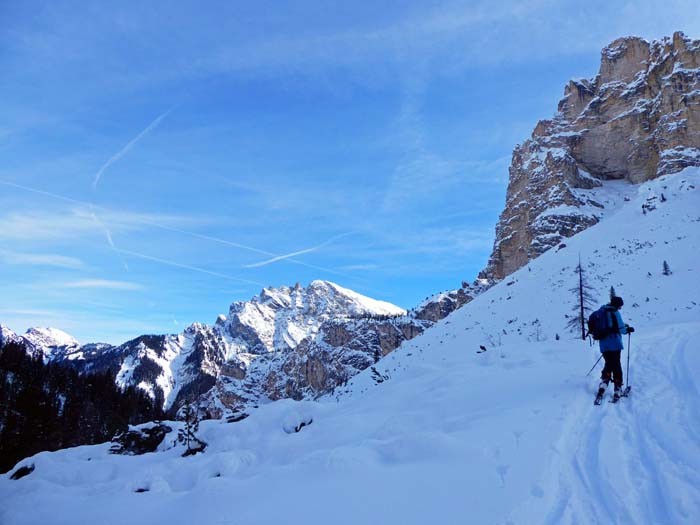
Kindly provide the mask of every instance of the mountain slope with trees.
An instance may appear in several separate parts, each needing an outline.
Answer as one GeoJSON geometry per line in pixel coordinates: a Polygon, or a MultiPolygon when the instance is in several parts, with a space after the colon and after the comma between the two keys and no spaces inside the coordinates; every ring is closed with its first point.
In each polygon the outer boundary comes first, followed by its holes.
{"type": "Polygon", "coordinates": [[[37,454],[16,466],[33,471],[18,481],[0,476],[0,493],[11,505],[0,508],[0,521],[21,525],[48,522],[56,524],[93,523],[105,518],[137,524],[191,521],[258,523],[301,521],[305,523],[495,523],[590,524],[621,523],[694,523],[700,515],[700,416],[700,393],[695,379],[700,373],[700,357],[693,344],[700,336],[700,282],[697,278],[700,244],[700,169],[691,169],[629,188],[628,200],[601,222],[569,239],[566,249],[550,250],[365,370],[330,395],[317,401],[282,400],[264,405],[239,422],[203,421],[197,436],[207,443],[205,452],[182,458],[186,446],[167,436],[157,452],[129,458],[110,455],[108,444],[37,454]],[[598,303],[607,302],[611,285],[624,300],[623,320],[637,329],[625,346],[629,352],[631,396],[616,404],[592,405],[599,379],[585,375],[600,353],[566,328],[578,296],[568,289],[578,284],[579,255],[598,303]],[[667,200],[645,213],[643,205],[658,201],[662,192],[667,200]],[[664,260],[673,272],[664,274],[664,260]]]}
{"type": "Polygon", "coordinates": [[[114,371],[108,371],[96,374],[79,374],[75,369],[64,364],[49,363],[45,364],[41,355],[32,356],[20,342],[9,342],[0,348],[0,472],[6,472],[20,459],[45,450],[53,450],[108,441],[118,432],[128,429],[129,425],[160,418],[162,414],[160,407],[142,390],[131,386],[123,389],[117,386],[114,371]]]}

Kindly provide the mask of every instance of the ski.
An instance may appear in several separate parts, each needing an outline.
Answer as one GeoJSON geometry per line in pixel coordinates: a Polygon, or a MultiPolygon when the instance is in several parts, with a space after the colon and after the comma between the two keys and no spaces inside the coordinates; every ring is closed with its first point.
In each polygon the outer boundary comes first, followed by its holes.
{"type": "Polygon", "coordinates": [[[624,397],[629,397],[629,395],[631,388],[630,386],[627,386],[622,392],[619,396],[615,397],[614,395],[613,397],[609,402],[614,404],[618,403],[621,398],[624,397]]]}

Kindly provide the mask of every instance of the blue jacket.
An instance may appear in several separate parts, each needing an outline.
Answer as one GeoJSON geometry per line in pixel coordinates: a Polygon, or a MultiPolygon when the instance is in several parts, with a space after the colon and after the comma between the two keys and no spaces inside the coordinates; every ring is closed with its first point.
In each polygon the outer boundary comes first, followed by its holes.
{"type": "Polygon", "coordinates": [[[618,328],[617,332],[612,333],[599,341],[600,349],[601,352],[619,351],[623,350],[622,334],[627,334],[627,326],[623,321],[620,312],[615,308],[609,305],[605,305],[605,308],[609,316],[614,316],[616,319],[609,318],[610,322],[615,323],[618,328]]]}

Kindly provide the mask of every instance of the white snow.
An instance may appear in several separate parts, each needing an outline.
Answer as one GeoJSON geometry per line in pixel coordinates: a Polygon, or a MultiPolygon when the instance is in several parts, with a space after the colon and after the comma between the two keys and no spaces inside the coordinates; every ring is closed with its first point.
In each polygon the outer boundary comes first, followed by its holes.
{"type": "MultiPolygon", "coordinates": [[[[356,303],[356,307],[359,311],[363,311],[367,313],[373,313],[379,315],[393,315],[397,316],[406,314],[405,310],[390,303],[373,299],[365,296],[353,291],[342,287],[334,283],[325,282],[340,294],[350,299],[356,303]]],[[[312,285],[319,281],[313,281],[312,285]]]]}
{"type": "Polygon", "coordinates": [[[697,255],[700,251],[700,168],[691,168],[635,187],[637,193],[593,227],[567,240],[566,249],[549,251],[353,379],[333,395],[316,402],[287,400],[264,404],[241,423],[203,422],[198,435],[210,444],[205,453],[185,458],[169,433],[159,452],[140,456],[111,456],[108,444],[78,447],[24,459],[19,465],[35,464],[36,471],[16,482],[0,476],[0,523],[22,524],[128,523],[317,524],[453,524],[688,524],[700,522],[700,394],[697,381],[700,371],[700,284],[697,255]],[[600,353],[565,330],[579,255],[600,303],[605,303],[611,284],[624,299],[623,319],[638,330],[631,336],[630,365],[631,396],[615,405],[592,406],[599,370],[584,377],[600,353]],[[663,192],[666,199],[644,215],[640,205],[663,192]],[[667,261],[673,274],[661,275],[663,261],[667,261]],[[475,353],[483,343],[488,351],[475,353]]]}
{"type": "Polygon", "coordinates": [[[136,364],[134,357],[128,356],[122,363],[120,368],[116,376],[116,381],[117,385],[121,388],[125,388],[131,384],[131,380],[136,364]]]}
{"type": "Polygon", "coordinates": [[[0,344],[4,344],[6,342],[19,340],[17,334],[7,327],[1,324],[0,325],[0,344]]]}
{"type": "Polygon", "coordinates": [[[81,344],[75,338],[65,332],[55,328],[48,327],[46,328],[30,328],[23,336],[33,342],[43,340],[43,344],[55,346],[78,346],[81,344]]]}
{"type": "Polygon", "coordinates": [[[681,62],[677,61],[674,64],[674,68],[670,74],[663,77],[663,80],[668,80],[675,75],[687,75],[694,76],[700,74],[700,68],[688,68],[684,66],[681,62]]]}
{"type": "Polygon", "coordinates": [[[47,362],[53,358],[55,354],[67,353],[80,347],[78,340],[65,332],[55,328],[46,327],[48,328],[31,328],[21,337],[33,348],[42,350],[44,361],[47,362]]]}

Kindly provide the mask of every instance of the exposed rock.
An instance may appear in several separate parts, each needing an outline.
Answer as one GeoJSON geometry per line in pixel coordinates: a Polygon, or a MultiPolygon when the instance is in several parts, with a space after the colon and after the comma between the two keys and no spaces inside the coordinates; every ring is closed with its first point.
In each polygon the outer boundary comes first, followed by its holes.
{"type": "Polygon", "coordinates": [[[132,455],[139,455],[156,451],[158,447],[168,433],[172,431],[171,427],[161,424],[157,424],[153,426],[144,426],[132,429],[116,435],[112,440],[112,445],[109,452],[113,454],[132,455]]]}
{"type": "Polygon", "coordinates": [[[602,50],[599,74],[593,79],[568,82],[554,118],[537,123],[530,139],[514,149],[505,208],[499,219],[493,251],[488,264],[481,277],[496,280],[502,279],[560,242],[599,221],[603,206],[593,189],[612,179],[623,179],[632,183],[638,183],[700,164],[700,41],[690,40],[681,33],[675,33],[673,37],[651,42],[635,37],[620,38],[602,50]]]}
{"type": "Polygon", "coordinates": [[[35,464],[31,464],[22,466],[12,473],[10,477],[11,480],[18,480],[30,474],[35,470],[35,464]]]}
{"type": "Polygon", "coordinates": [[[451,313],[469,302],[489,287],[488,281],[476,281],[473,285],[466,282],[462,283],[462,287],[456,290],[440,293],[428,298],[415,309],[414,316],[416,319],[436,322],[446,317],[451,313]]]}

